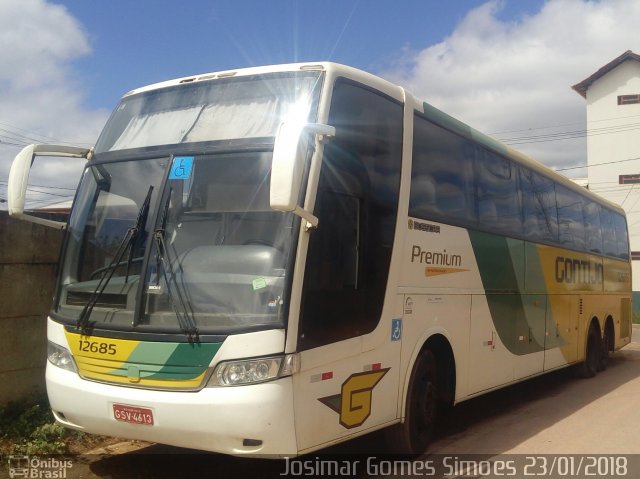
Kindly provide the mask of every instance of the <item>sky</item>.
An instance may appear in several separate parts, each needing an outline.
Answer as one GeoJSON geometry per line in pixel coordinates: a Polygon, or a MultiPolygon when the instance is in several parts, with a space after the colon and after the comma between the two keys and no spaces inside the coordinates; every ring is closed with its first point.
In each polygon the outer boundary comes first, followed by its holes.
{"type": "MultiPolygon", "coordinates": [[[[28,143],[65,143],[91,147],[120,96],[133,89],[154,82],[195,74],[269,64],[329,60],[357,67],[404,86],[418,97],[558,170],[586,163],[586,102],[571,87],[628,49],[640,54],[640,36],[636,27],[640,12],[639,0],[323,0],[192,0],[183,3],[172,0],[0,0],[0,208],[6,208],[6,183],[12,158],[28,143]]],[[[31,198],[33,207],[72,197],[82,169],[82,161],[42,161],[31,171],[31,198]]],[[[580,175],[584,170],[567,170],[567,174],[580,175]]]]}

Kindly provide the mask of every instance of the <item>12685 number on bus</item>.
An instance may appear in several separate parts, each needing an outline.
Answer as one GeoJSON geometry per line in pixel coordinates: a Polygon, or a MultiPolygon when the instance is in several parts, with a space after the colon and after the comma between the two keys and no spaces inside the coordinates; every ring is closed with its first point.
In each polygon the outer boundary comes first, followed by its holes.
{"type": "Polygon", "coordinates": [[[79,340],[79,350],[83,352],[99,353],[102,354],[115,355],[117,352],[116,345],[112,343],[99,342],[95,341],[79,340]]]}

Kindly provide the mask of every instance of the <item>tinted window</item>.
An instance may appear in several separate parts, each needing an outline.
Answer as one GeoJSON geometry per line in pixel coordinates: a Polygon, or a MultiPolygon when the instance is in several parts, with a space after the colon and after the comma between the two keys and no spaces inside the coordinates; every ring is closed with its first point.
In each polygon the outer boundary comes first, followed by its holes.
{"type": "Polygon", "coordinates": [[[603,244],[600,217],[600,205],[585,198],[583,198],[583,209],[585,226],[586,242],[586,247],[587,251],[600,254],[603,254],[603,244]]]}
{"type": "Polygon", "coordinates": [[[335,138],[325,146],[314,213],[319,217],[319,227],[312,232],[307,259],[299,334],[299,347],[303,350],[368,333],[376,327],[380,319],[390,262],[398,203],[402,149],[402,133],[403,109],[401,105],[381,95],[346,81],[337,81],[333,95],[329,123],[336,128],[335,138]]]}
{"type": "Polygon", "coordinates": [[[481,228],[490,231],[497,231],[520,236],[522,227],[519,203],[517,177],[511,161],[494,153],[480,149],[476,161],[477,195],[478,221],[481,228]]]}
{"type": "Polygon", "coordinates": [[[608,256],[616,256],[618,248],[616,238],[614,222],[614,213],[606,208],[601,208],[601,220],[603,243],[603,253],[608,256]]]}
{"type": "Polygon", "coordinates": [[[557,214],[554,183],[549,179],[526,168],[520,166],[520,180],[524,221],[524,234],[527,239],[534,241],[558,242],[558,233],[557,214]]]}
{"type": "Polygon", "coordinates": [[[473,168],[474,147],[471,142],[416,115],[414,125],[413,161],[409,212],[411,216],[427,219],[432,219],[461,224],[476,224],[474,197],[473,168]]]}
{"type": "Polygon", "coordinates": [[[570,248],[581,250],[585,249],[585,235],[584,220],[582,208],[582,197],[575,192],[561,185],[556,185],[556,200],[558,212],[559,238],[560,245],[570,248]]]}
{"type": "Polygon", "coordinates": [[[614,213],[613,220],[616,238],[616,243],[617,247],[615,256],[622,259],[628,259],[629,251],[628,237],[627,230],[627,226],[625,217],[617,213],[614,213]]]}

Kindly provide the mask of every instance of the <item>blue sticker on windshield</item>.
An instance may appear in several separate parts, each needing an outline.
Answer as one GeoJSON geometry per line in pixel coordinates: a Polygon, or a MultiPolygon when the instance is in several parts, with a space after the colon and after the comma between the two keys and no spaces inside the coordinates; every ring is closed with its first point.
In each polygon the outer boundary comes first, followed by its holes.
{"type": "Polygon", "coordinates": [[[170,180],[186,180],[190,178],[194,159],[194,157],[190,156],[188,157],[184,156],[179,157],[175,157],[172,164],[169,177],[170,180]]]}

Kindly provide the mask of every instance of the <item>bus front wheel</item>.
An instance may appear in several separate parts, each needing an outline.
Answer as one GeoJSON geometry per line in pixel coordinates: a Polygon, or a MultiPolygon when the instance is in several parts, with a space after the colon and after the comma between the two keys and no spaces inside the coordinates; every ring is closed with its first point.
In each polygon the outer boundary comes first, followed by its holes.
{"type": "Polygon", "coordinates": [[[390,429],[388,438],[390,445],[395,451],[406,454],[420,454],[424,453],[433,436],[437,417],[439,397],[438,393],[437,366],[434,354],[428,349],[422,352],[416,361],[413,369],[407,394],[407,402],[404,422],[395,426],[390,429]]]}

